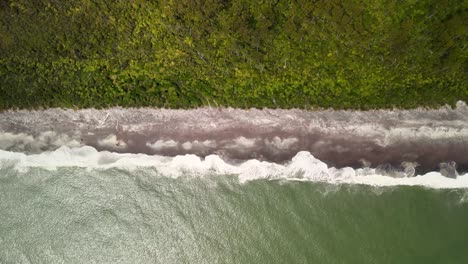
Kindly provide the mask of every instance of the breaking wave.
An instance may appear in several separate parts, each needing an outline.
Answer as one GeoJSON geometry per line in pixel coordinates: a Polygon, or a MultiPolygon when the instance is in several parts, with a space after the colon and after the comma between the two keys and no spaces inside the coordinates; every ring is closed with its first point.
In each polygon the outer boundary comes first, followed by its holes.
{"type": "Polygon", "coordinates": [[[232,175],[238,178],[241,183],[259,179],[322,182],[334,184],[362,184],[376,186],[385,186],[414,185],[432,188],[468,188],[468,174],[457,175],[454,164],[442,164],[440,171],[429,172],[421,175],[414,175],[414,164],[403,164],[402,169],[388,168],[372,168],[368,167],[358,168],[345,167],[341,168],[330,167],[307,151],[298,152],[290,161],[281,164],[253,159],[237,163],[224,160],[219,155],[209,155],[203,158],[190,154],[171,157],[167,156],[99,151],[92,147],[86,146],[72,148],[64,146],[54,151],[48,151],[38,154],[27,154],[0,150],[0,171],[12,169],[20,173],[26,173],[31,169],[37,168],[48,170],[55,170],[61,167],[78,167],[90,170],[105,170],[113,168],[118,168],[131,171],[148,168],[154,169],[159,175],[176,178],[181,177],[201,177],[223,175],[232,175]]]}

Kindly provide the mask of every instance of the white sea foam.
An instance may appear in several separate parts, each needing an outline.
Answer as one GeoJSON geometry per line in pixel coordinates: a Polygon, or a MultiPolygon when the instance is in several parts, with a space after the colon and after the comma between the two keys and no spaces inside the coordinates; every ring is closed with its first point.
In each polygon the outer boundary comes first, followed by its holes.
{"type": "Polygon", "coordinates": [[[98,141],[98,145],[100,146],[109,148],[117,150],[121,149],[125,149],[127,146],[126,142],[125,142],[122,140],[117,138],[117,136],[113,134],[112,134],[103,139],[99,140],[98,141]]]}
{"type": "Polygon", "coordinates": [[[271,141],[267,139],[264,140],[265,144],[268,146],[275,148],[279,150],[286,150],[288,149],[299,141],[297,138],[293,137],[282,139],[276,135],[271,141]]]}
{"type": "Polygon", "coordinates": [[[7,133],[0,133],[0,149],[6,150],[19,151],[29,150],[30,151],[39,151],[43,148],[52,147],[57,148],[62,146],[75,147],[80,146],[79,137],[79,132],[77,132],[73,135],[69,136],[66,134],[59,134],[53,131],[45,131],[47,132],[42,132],[35,136],[23,133],[18,133],[18,134],[6,132],[7,133]]]}
{"type": "Polygon", "coordinates": [[[166,149],[174,149],[178,147],[178,142],[177,142],[173,140],[157,140],[156,142],[152,143],[147,143],[146,146],[156,151],[158,151],[166,149]]]}
{"type": "Polygon", "coordinates": [[[190,150],[193,148],[203,149],[216,148],[217,145],[215,140],[209,140],[201,141],[195,140],[193,141],[187,141],[182,144],[181,145],[184,150],[190,150]]]}
{"type": "Polygon", "coordinates": [[[233,175],[238,177],[241,183],[259,179],[276,180],[281,179],[299,181],[326,182],[334,184],[361,184],[379,186],[417,185],[433,188],[468,188],[468,174],[460,175],[456,179],[444,177],[438,172],[432,172],[419,176],[397,178],[381,174],[377,170],[369,168],[359,169],[353,169],[348,167],[339,169],[329,167],[323,162],[315,158],[308,152],[300,152],[286,165],[256,160],[249,160],[239,165],[233,165],[225,162],[218,155],[210,155],[203,159],[194,155],[188,155],[169,157],[154,155],[118,153],[104,151],[100,152],[90,146],[84,146],[77,148],[62,147],[54,151],[28,155],[21,153],[0,150],[0,169],[13,165],[18,172],[24,173],[35,167],[51,170],[55,170],[60,167],[80,167],[90,169],[107,169],[115,167],[129,170],[133,170],[144,167],[151,167],[164,176],[177,178],[183,176],[189,176],[202,177],[208,175],[233,175]]]}
{"type": "Polygon", "coordinates": [[[235,149],[247,149],[255,147],[257,139],[255,138],[246,138],[242,136],[237,138],[232,142],[232,143],[225,147],[235,149]]]}

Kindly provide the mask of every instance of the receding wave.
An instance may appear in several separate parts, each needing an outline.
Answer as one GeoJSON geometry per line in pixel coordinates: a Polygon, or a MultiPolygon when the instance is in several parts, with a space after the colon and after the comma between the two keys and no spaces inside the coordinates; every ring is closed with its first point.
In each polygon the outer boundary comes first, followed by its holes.
{"type": "Polygon", "coordinates": [[[128,170],[136,170],[146,168],[152,168],[160,175],[168,177],[199,177],[223,175],[232,175],[239,178],[240,182],[244,183],[249,181],[262,179],[271,180],[285,180],[323,182],[334,184],[362,184],[380,186],[416,185],[434,188],[468,188],[468,174],[458,175],[455,169],[448,164],[438,172],[430,172],[423,175],[414,175],[414,168],[406,166],[403,170],[367,167],[356,169],[349,167],[340,168],[330,167],[325,163],[314,157],[311,153],[303,151],[298,153],[288,162],[280,164],[252,159],[236,164],[227,162],[217,155],[210,155],[203,158],[189,154],[181,156],[170,157],[157,155],[119,153],[104,151],[97,151],[94,147],[87,146],[72,148],[64,146],[54,151],[28,155],[23,153],[0,151],[1,169],[14,169],[21,173],[27,172],[33,168],[40,168],[48,170],[55,170],[61,167],[81,167],[90,170],[104,170],[112,168],[118,168],[128,170]]]}

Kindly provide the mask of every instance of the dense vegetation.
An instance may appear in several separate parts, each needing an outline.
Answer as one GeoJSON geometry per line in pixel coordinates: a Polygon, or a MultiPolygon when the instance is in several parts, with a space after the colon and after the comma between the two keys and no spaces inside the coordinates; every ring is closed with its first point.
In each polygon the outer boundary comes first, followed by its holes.
{"type": "Polygon", "coordinates": [[[434,106],[468,99],[467,0],[267,0],[163,0],[159,1],[141,0],[0,0],[0,108],[140,106],[183,108],[205,105],[243,107],[301,107],[372,108],[434,106]]]}

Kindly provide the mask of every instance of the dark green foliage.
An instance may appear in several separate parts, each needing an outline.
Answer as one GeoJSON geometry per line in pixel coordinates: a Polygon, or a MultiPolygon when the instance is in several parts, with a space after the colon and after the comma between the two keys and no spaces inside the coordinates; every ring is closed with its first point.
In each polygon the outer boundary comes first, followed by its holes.
{"type": "Polygon", "coordinates": [[[458,100],[468,101],[467,2],[446,0],[371,1],[321,0],[206,1],[198,0],[127,1],[87,0],[62,1],[54,0],[0,0],[0,108],[75,107],[148,106],[175,108],[187,108],[205,105],[241,107],[290,107],[379,108],[452,105],[458,100]]]}

